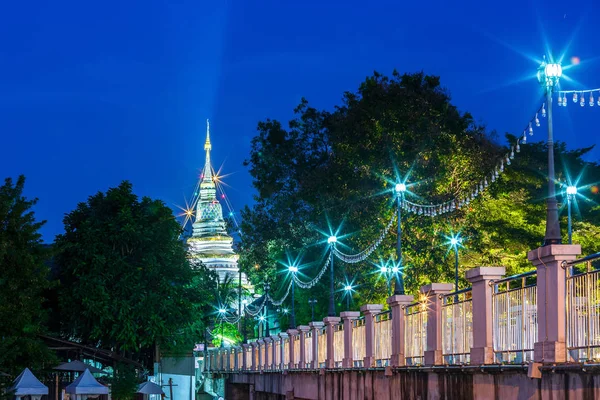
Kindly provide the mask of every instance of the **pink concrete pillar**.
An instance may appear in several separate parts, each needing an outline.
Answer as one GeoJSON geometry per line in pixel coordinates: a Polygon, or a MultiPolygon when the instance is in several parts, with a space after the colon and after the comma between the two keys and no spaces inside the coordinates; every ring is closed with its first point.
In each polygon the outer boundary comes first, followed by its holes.
{"type": "Polygon", "coordinates": [[[374,340],[377,340],[374,337],[374,315],[380,313],[383,308],[383,305],[377,304],[368,304],[366,305],[362,305],[360,309],[364,316],[365,320],[365,350],[364,367],[367,368],[373,367],[375,364],[374,349],[374,340]]]}
{"type": "Polygon", "coordinates": [[[465,277],[472,285],[472,309],[473,317],[472,321],[473,343],[470,352],[470,364],[477,365],[494,363],[493,342],[492,332],[493,328],[492,299],[493,288],[489,285],[491,281],[501,279],[505,272],[505,267],[478,267],[466,271],[465,277]]]}
{"type": "Polygon", "coordinates": [[[263,370],[267,370],[271,369],[271,365],[270,360],[272,349],[271,351],[272,342],[272,338],[270,337],[265,337],[264,339],[263,337],[264,343],[264,351],[263,370]]]}
{"type": "Polygon", "coordinates": [[[334,330],[336,325],[341,321],[341,317],[327,317],[323,319],[326,329],[327,340],[326,363],[325,361],[326,367],[330,369],[335,368],[334,347],[334,330]]]}
{"type": "Polygon", "coordinates": [[[280,345],[279,349],[280,353],[280,362],[278,366],[279,370],[284,370],[286,366],[285,363],[285,348],[284,344],[286,339],[288,339],[288,334],[284,332],[280,332],[278,335],[280,339],[279,340],[280,345]]]}
{"type": "Polygon", "coordinates": [[[265,347],[265,343],[264,339],[260,339],[256,341],[258,348],[258,352],[257,350],[258,356],[257,371],[260,371],[264,369],[264,359],[265,347]]]}
{"type": "Polygon", "coordinates": [[[342,360],[342,368],[353,368],[353,358],[352,327],[353,329],[352,321],[358,319],[360,316],[360,312],[356,311],[347,311],[339,313],[343,322],[344,330],[344,356],[342,360]]]}
{"type": "Polygon", "coordinates": [[[299,332],[300,350],[299,359],[298,364],[299,362],[298,368],[303,369],[307,367],[306,355],[305,351],[306,347],[305,348],[306,342],[306,334],[310,331],[310,327],[306,325],[302,325],[298,327],[299,332]]]}
{"type": "Polygon", "coordinates": [[[241,363],[239,362],[240,352],[242,355],[241,351],[241,347],[235,347],[234,350],[234,370],[237,371],[240,369],[241,365],[241,363]]]}
{"type": "Polygon", "coordinates": [[[443,364],[442,347],[442,323],[441,319],[442,303],[440,295],[452,292],[454,287],[453,284],[443,283],[432,283],[421,288],[421,292],[427,296],[427,349],[424,353],[424,365],[439,365],[443,364]]]}
{"type": "Polygon", "coordinates": [[[405,366],[405,315],[403,307],[414,302],[414,297],[407,295],[393,295],[387,299],[387,302],[390,307],[391,312],[392,336],[390,366],[394,367],[405,366]]]}
{"type": "MultiPolygon", "coordinates": [[[[287,333],[289,337],[289,362],[288,367],[289,369],[293,369],[297,368],[296,365],[296,360],[299,355],[294,353],[295,345],[295,341],[298,340],[298,336],[299,330],[295,329],[289,329],[288,328],[287,333]]],[[[302,350],[302,345],[301,348],[302,350]]]]}
{"type": "Polygon", "coordinates": [[[276,357],[278,352],[277,345],[280,341],[278,336],[272,336],[270,337],[272,341],[270,345],[271,346],[271,350],[270,361],[271,361],[270,368],[271,370],[275,370],[278,369],[277,361],[277,357],[276,357]]]}
{"type": "Polygon", "coordinates": [[[231,350],[229,348],[228,350],[224,350],[223,355],[225,363],[223,364],[225,365],[224,370],[229,371],[231,367],[230,362],[230,354],[231,350]]]}
{"type": "Polygon", "coordinates": [[[311,368],[315,369],[319,368],[318,351],[318,333],[320,329],[324,326],[324,323],[319,321],[314,321],[309,323],[309,325],[312,331],[312,343],[313,359],[311,364],[311,368]]]}
{"type": "Polygon", "coordinates": [[[539,362],[555,363],[567,361],[566,352],[566,272],[562,267],[562,262],[574,260],[581,252],[581,245],[548,245],[528,252],[528,260],[537,268],[537,307],[538,339],[534,346],[534,361],[539,362]]]}
{"type": "Polygon", "coordinates": [[[249,366],[247,364],[247,359],[246,355],[248,350],[250,346],[247,344],[242,344],[242,370],[244,370],[245,371],[249,369],[249,366]]]}
{"type": "Polygon", "coordinates": [[[250,343],[251,349],[251,370],[255,371],[259,370],[260,366],[259,357],[259,344],[256,342],[252,342],[250,343]]]}

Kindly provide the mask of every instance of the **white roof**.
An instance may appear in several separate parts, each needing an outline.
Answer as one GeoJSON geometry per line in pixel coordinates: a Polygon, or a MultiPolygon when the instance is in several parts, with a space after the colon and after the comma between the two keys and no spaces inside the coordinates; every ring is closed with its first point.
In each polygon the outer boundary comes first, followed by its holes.
{"type": "Polygon", "coordinates": [[[12,387],[8,390],[15,393],[11,393],[16,396],[37,395],[48,395],[48,387],[42,384],[33,374],[27,367],[23,371],[15,380],[12,387]]]}
{"type": "Polygon", "coordinates": [[[72,394],[88,394],[92,395],[97,394],[109,394],[109,388],[99,383],[92,375],[87,368],[75,381],[66,387],[66,392],[72,394]]]}
{"type": "Polygon", "coordinates": [[[137,393],[148,394],[164,394],[164,393],[160,386],[152,382],[148,381],[139,385],[137,393]]]}

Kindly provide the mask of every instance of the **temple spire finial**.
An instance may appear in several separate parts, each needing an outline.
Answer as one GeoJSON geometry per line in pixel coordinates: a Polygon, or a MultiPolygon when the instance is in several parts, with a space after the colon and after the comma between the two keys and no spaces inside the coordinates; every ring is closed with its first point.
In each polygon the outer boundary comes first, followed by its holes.
{"type": "Polygon", "coordinates": [[[206,139],[205,143],[204,148],[205,151],[209,151],[213,148],[212,147],[210,140],[210,128],[209,119],[206,120],[207,124],[206,135],[206,139]]]}

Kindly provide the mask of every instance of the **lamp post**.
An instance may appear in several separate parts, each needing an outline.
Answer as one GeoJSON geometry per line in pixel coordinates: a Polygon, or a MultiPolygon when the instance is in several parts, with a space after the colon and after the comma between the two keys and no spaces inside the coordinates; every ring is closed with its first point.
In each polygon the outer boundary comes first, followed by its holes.
{"type": "Polygon", "coordinates": [[[401,224],[401,210],[405,191],[406,191],[406,183],[398,183],[395,185],[395,189],[397,201],[397,241],[396,250],[397,262],[396,271],[394,274],[395,283],[394,288],[394,295],[405,295],[404,282],[402,272],[402,266],[403,262],[402,258],[401,235],[402,235],[401,224]]]}
{"type": "Polygon", "coordinates": [[[223,342],[224,344],[224,322],[223,322],[225,314],[227,310],[223,308],[220,308],[218,311],[220,317],[221,323],[221,338],[220,347],[222,348],[224,347],[223,342]]]}
{"type": "Polygon", "coordinates": [[[265,318],[264,316],[265,322],[265,327],[266,335],[264,336],[269,336],[269,316],[268,314],[269,310],[268,303],[269,299],[269,295],[268,295],[270,288],[270,284],[265,282],[264,286],[265,294],[266,297],[265,302],[265,318]]]}
{"type": "Polygon", "coordinates": [[[569,244],[572,244],[572,216],[571,209],[572,205],[571,204],[572,201],[575,197],[577,193],[577,187],[573,185],[569,185],[571,186],[567,186],[566,191],[567,202],[568,216],[568,240],[569,244]]]}
{"type": "Polygon", "coordinates": [[[246,307],[248,303],[248,300],[244,299],[243,301],[242,299],[243,313],[243,323],[242,327],[243,333],[243,343],[246,344],[247,342],[247,334],[246,329],[247,331],[246,322],[246,314],[245,316],[246,311],[246,307]]]}
{"type": "Polygon", "coordinates": [[[337,240],[336,236],[331,235],[328,239],[328,243],[330,246],[330,290],[329,305],[328,316],[335,316],[334,290],[334,250],[335,244],[337,240]]]}
{"type": "MultiPolygon", "coordinates": [[[[259,329],[260,327],[260,323],[262,322],[263,324],[266,320],[265,316],[261,315],[260,317],[259,315],[259,329]]],[[[265,336],[264,331],[263,329],[263,333],[262,337],[264,337],[265,336]]],[[[259,332],[260,332],[260,328],[259,330],[259,332]]],[[[260,336],[260,335],[259,333],[259,338],[260,336]]]]}
{"type": "Polygon", "coordinates": [[[311,321],[314,321],[314,312],[315,304],[317,303],[317,299],[315,298],[311,298],[313,299],[309,299],[308,302],[310,304],[311,308],[311,321]]]}
{"type": "Polygon", "coordinates": [[[352,286],[347,284],[347,285],[344,286],[344,289],[346,297],[346,311],[349,311],[350,307],[350,299],[352,291],[352,286]]]}
{"type": "MultiPolygon", "coordinates": [[[[459,261],[458,254],[458,248],[461,242],[460,236],[456,235],[457,236],[452,236],[450,239],[450,244],[454,251],[455,255],[455,291],[458,291],[458,283],[459,279],[458,268],[459,261]]],[[[456,295],[455,300],[456,302],[458,299],[458,295],[456,295]]]]}
{"type": "Polygon", "coordinates": [[[295,275],[298,271],[298,267],[293,265],[291,265],[287,267],[289,271],[292,275],[291,301],[292,305],[291,309],[290,328],[290,329],[294,329],[296,327],[295,316],[295,275]]]}
{"type": "Polygon", "coordinates": [[[553,130],[552,109],[552,96],[554,89],[558,84],[562,73],[562,68],[560,64],[556,63],[546,63],[545,58],[538,70],[537,75],[539,83],[544,87],[545,91],[547,108],[548,124],[548,134],[547,138],[548,154],[548,188],[547,211],[546,228],[544,240],[544,246],[561,243],[560,225],[559,224],[557,202],[555,194],[555,179],[554,156],[553,130]]]}

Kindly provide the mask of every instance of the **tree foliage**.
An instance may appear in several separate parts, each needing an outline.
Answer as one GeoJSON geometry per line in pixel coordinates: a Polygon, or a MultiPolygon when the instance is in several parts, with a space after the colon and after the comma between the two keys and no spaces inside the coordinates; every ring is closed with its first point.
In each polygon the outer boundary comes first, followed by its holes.
{"type": "Polygon", "coordinates": [[[37,336],[45,331],[44,324],[47,317],[43,307],[44,291],[50,287],[49,270],[45,263],[48,256],[46,249],[43,245],[39,231],[45,221],[37,221],[32,208],[38,199],[27,199],[23,194],[26,177],[20,176],[15,183],[8,177],[0,188],[0,352],[0,369],[4,372],[16,375],[25,367],[38,369],[49,363],[54,361],[53,355],[37,336]]]}
{"type": "MultiPolygon", "coordinates": [[[[497,141],[496,134],[477,124],[469,113],[460,112],[451,102],[449,94],[441,87],[439,78],[420,73],[402,75],[395,73],[389,78],[376,73],[361,84],[356,93],[345,93],[341,105],[331,112],[314,109],[304,99],[295,111],[296,115],[286,130],[278,120],[260,121],[247,164],[257,193],[255,206],[244,208],[240,264],[255,282],[265,279],[276,280],[281,288],[287,287],[281,264],[300,255],[305,281],[314,276],[324,261],[327,235],[334,232],[343,237],[338,246],[348,253],[358,252],[374,241],[395,211],[392,187],[405,178],[410,185],[407,198],[416,203],[437,203],[463,197],[491,172],[507,149],[497,141]]],[[[505,265],[509,274],[532,268],[526,259],[526,251],[539,246],[544,234],[546,183],[546,146],[542,143],[525,144],[504,174],[470,205],[455,212],[434,218],[403,213],[403,261],[407,290],[414,294],[421,285],[431,282],[453,282],[453,257],[449,254],[446,236],[460,231],[465,240],[465,248],[461,250],[461,278],[465,269],[479,265],[505,265]]],[[[395,229],[368,261],[350,266],[335,260],[336,290],[347,280],[358,284],[353,306],[369,302],[382,302],[387,292],[386,281],[377,272],[376,264],[395,259],[395,229]]],[[[600,168],[596,163],[585,161],[584,156],[590,149],[568,150],[563,142],[557,145],[557,178],[564,181],[566,171],[584,171],[583,182],[600,182],[600,168]]],[[[580,202],[579,209],[582,222],[575,224],[575,239],[581,238],[585,253],[600,250],[598,241],[584,240],[581,235],[598,237],[598,210],[594,203],[580,202]]],[[[298,322],[306,322],[310,317],[307,297],[317,297],[320,317],[327,305],[328,275],[311,291],[297,291],[298,322]]],[[[342,305],[342,292],[338,290],[338,311],[342,305]]],[[[516,138],[507,134],[507,142],[514,143],[516,138]]],[[[597,199],[597,194],[588,190],[588,196],[597,199]]]]}
{"type": "Polygon", "coordinates": [[[170,209],[163,202],[145,197],[139,199],[132,191],[132,184],[123,181],[118,187],[109,189],[106,193],[98,192],[64,217],[65,233],[56,238],[56,258],[61,284],[60,306],[63,322],[63,332],[69,336],[98,346],[132,354],[149,355],[156,343],[162,349],[183,346],[190,350],[203,329],[203,322],[199,315],[212,299],[206,295],[213,280],[203,265],[191,266],[186,255],[186,249],[179,237],[181,230],[170,209]]]}

